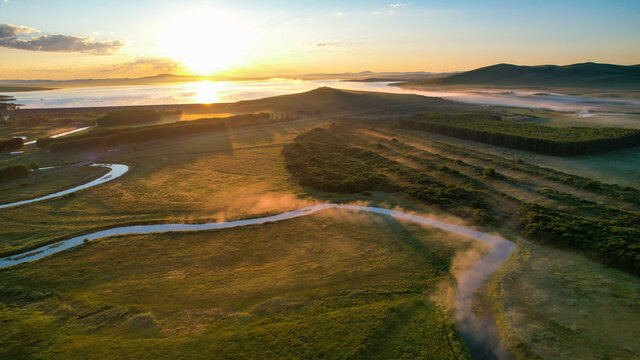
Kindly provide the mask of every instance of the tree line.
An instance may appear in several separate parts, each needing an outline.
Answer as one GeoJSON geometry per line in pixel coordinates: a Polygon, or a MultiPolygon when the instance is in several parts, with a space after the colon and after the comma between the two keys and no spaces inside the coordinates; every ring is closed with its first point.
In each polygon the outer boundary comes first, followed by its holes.
{"type": "Polygon", "coordinates": [[[129,109],[127,110],[122,110],[110,112],[100,117],[96,120],[96,124],[101,127],[134,125],[144,123],[159,122],[162,116],[160,112],[146,109],[129,109]]]}
{"type": "Polygon", "coordinates": [[[246,114],[222,118],[210,118],[159,125],[154,125],[132,128],[105,129],[92,131],[84,134],[53,139],[49,138],[42,138],[37,140],[37,147],[42,148],[47,148],[52,151],[79,151],[108,148],[123,144],[136,143],[197,134],[205,132],[222,131],[227,130],[227,124],[258,122],[270,114],[246,114]]]}
{"type": "Polygon", "coordinates": [[[507,120],[502,120],[499,116],[479,113],[455,114],[425,113],[416,115],[408,119],[401,119],[398,126],[405,129],[426,131],[443,135],[538,153],[561,156],[583,154],[608,151],[631,147],[640,145],[640,131],[634,129],[608,128],[566,127],[561,128],[527,123],[519,123],[507,120]]]}

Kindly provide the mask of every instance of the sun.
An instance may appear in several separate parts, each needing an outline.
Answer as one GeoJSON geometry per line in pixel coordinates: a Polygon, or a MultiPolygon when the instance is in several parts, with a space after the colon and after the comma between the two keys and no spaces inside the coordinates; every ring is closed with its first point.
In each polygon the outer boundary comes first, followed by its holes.
{"type": "Polygon", "coordinates": [[[255,33],[240,22],[213,9],[201,8],[174,15],[162,32],[161,39],[163,49],[166,55],[180,62],[196,75],[209,75],[241,65],[246,62],[248,53],[256,39],[255,33]]]}

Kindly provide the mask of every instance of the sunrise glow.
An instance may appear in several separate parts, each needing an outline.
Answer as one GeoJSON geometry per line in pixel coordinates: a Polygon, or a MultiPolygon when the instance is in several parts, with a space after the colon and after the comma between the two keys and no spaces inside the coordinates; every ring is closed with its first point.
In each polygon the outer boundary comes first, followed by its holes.
{"type": "Polygon", "coordinates": [[[256,40],[256,34],[249,29],[246,25],[231,17],[213,8],[206,7],[204,8],[192,9],[176,14],[175,18],[161,32],[160,41],[164,55],[179,62],[188,68],[193,74],[208,75],[242,65],[247,62],[247,56],[252,45],[256,40]]]}

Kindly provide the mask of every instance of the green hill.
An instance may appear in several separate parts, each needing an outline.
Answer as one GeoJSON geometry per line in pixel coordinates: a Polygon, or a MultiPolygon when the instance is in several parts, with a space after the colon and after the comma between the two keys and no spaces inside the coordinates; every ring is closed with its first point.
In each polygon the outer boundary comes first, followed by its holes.
{"type": "Polygon", "coordinates": [[[629,66],[608,64],[601,64],[589,62],[563,66],[552,65],[530,66],[521,66],[509,64],[498,64],[437,79],[404,83],[408,85],[473,85],[506,86],[549,87],[582,88],[611,89],[640,90],[640,65],[633,65],[629,66]]]}

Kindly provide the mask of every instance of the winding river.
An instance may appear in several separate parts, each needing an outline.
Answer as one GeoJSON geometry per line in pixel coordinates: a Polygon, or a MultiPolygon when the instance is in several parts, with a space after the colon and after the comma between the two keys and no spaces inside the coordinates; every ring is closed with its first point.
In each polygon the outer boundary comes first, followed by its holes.
{"type": "Polygon", "coordinates": [[[94,164],[96,163],[90,165],[92,166],[105,167],[111,169],[108,173],[90,182],[65,190],[44,196],[36,198],[5,204],[0,204],[0,209],[7,208],[50,199],[66,195],[77,191],[95,186],[115,179],[121,176],[128,171],[129,167],[127,165],[119,164],[94,164]]]}
{"type": "MultiPolygon", "coordinates": [[[[162,232],[197,231],[230,228],[273,222],[309,215],[319,211],[330,209],[343,209],[353,211],[362,211],[390,216],[397,219],[409,221],[436,228],[481,241],[491,246],[490,250],[484,257],[469,268],[458,278],[456,312],[458,327],[474,359],[510,359],[511,357],[498,336],[498,332],[492,319],[481,318],[474,313],[472,299],[475,292],[502,262],[506,260],[516,245],[500,236],[478,231],[473,229],[440,221],[426,216],[418,215],[382,208],[331,203],[314,205],[272,216],[234,221],[197,224],[170,224],[138,225],[117,227],[67,239],[20,254],[0,259],[0,268],[36,260],[79,245],[87,241],[118,235],[155,233],[162,232]]],[[[116,163],[108,166],[117,166],[116,163]]]]}

